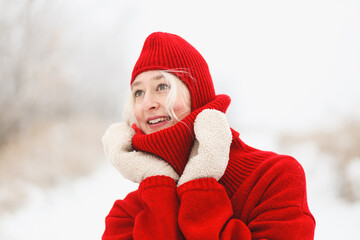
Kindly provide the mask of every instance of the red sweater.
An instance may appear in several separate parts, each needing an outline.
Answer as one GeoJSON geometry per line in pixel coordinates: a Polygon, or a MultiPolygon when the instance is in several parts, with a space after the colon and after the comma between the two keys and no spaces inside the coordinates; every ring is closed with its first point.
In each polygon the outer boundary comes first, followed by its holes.
{"type": "MultiPolygon", "coordinates": [[[[280,155],[255,149],[248,146],[241,141],[237,132],[232,129],[233,139],[230,151],[229,163],[224,175],[218,182],[212,178],[197,179],[186,183],[177,188],[174,180],[164,176],[156,176],[147,178],[141,182],[138,190],[131,193],[123,200],[117,200],[106,219],[106,228],[103,236],[103,240],[118,239],[246,239],[299,239],[303,240],[312,239],[314,235],[315,221],[307,205],[305,176],[302,168],[296,160],[289,156],[280,155]]],[[[167,160],[180,175],[187,161],[188,153],[186,148],[181,151],[175,151],[176,143],[183,143],[189,140],[180,128],[190,125],[200,110],[191,114],[185,121],[189,124],[176,125],[165,132],[147,135],[136,134],[132,142],[135,149],[153,153],[167,160]],[[157,137],[164,138],[164,134],[173,134],[170,141],[160,141],[160,146],[148,148],[146,142],[153,145],[157,137]],[[166,153],[158,152],[165,147],[166,153]],[[166,155],[172,152],[171,157],[166,155]]],[[[223,97],[219,97],[205,107],[225,111],[230,101],[223,97]]]]}

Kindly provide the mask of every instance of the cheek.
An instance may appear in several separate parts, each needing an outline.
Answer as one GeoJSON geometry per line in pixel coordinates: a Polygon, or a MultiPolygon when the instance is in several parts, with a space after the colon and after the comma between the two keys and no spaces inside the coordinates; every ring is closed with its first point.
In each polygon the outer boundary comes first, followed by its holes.
{"type": "Polygon", "coordinates": [[[137,122],[140,122],[142,120],[143,116],[143,114],[139,107],[135,106],[134,109],[134,115],[137,122]]]}
{"type": "Polygon", "coordinates": [[[162,93],[164,94],[160,94],[156,97],[155,101],[158,102],[161,107],[165,107],[167,103],[167,93],[162,93]]]}
{"type": "Polygon", "coordinates": [[[180,120],[181,120],[186,117],[186,116],[190,114],[191,111],[189,106],[185,105],[182,101],[176,101],[174,105],[174,111],[176,115],[179,119],[180,120]]]}

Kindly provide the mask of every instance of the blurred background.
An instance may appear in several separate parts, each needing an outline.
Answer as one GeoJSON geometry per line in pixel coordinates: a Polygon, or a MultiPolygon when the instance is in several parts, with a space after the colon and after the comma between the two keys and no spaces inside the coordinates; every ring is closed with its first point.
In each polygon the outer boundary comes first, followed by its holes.
{"type": "Polygon", "coordinates": [[[242,140],[254,147],[294,156],[304,167],[307,177],[309,206],[317,221],[315,239],[360,239],[360,26],[360,4],[359,0],[249,1],[225,1],[106,0],[102,1],[90,0],[0,0],[0,240],[41,239],[100,239],[104,228],[104,219],[116,199],[120,199],[138,186],[121,177],[106,160],[102,152],[101,137],[109,124],[122,120],[122,107],[127,97],[131,72],[146,36],[155,31],[165,31],[181,35],[200,51],[209,64],[217,93],[226,93],[233,99],[227,114],[232,127],[240,132],[242,140]]]}

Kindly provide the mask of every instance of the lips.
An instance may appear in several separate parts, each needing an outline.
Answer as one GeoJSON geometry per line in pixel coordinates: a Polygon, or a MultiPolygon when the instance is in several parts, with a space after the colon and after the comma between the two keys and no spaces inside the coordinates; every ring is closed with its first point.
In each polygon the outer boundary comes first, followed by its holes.
{"type": "Polygon", "coordinates": [[[161,117],[153,117],[148,119],[147,123],[151,125],[157,124],[163,122],[168,121],[172,118],[168,116],[163,116],[161,117]]]}

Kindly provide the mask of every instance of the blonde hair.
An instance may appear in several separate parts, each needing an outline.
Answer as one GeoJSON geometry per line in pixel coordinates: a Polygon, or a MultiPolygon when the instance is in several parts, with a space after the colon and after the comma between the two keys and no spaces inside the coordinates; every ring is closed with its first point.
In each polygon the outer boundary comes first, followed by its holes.
{"type": "MultiPolygon", "coordinates": [[[[177,72],[177,70],[159,70],[159,72],[166,80],[169,86],[170,86],[168,94],[165,108],[169,116],[173,119],[179,120],[174,111],[174,105],[177,97],[181,97],[180,98],[186,106],[190,106],[191,110],[190,94],[186,85],[179,78],[175,76],[172,72],[177,72]]],[[[128,100],[126,101],[124,110],[123,114],[125,121],[130,125],[137,122],[134,115],[134,106],[135,102],[133,94],[129,94],[128,100]]]]}

